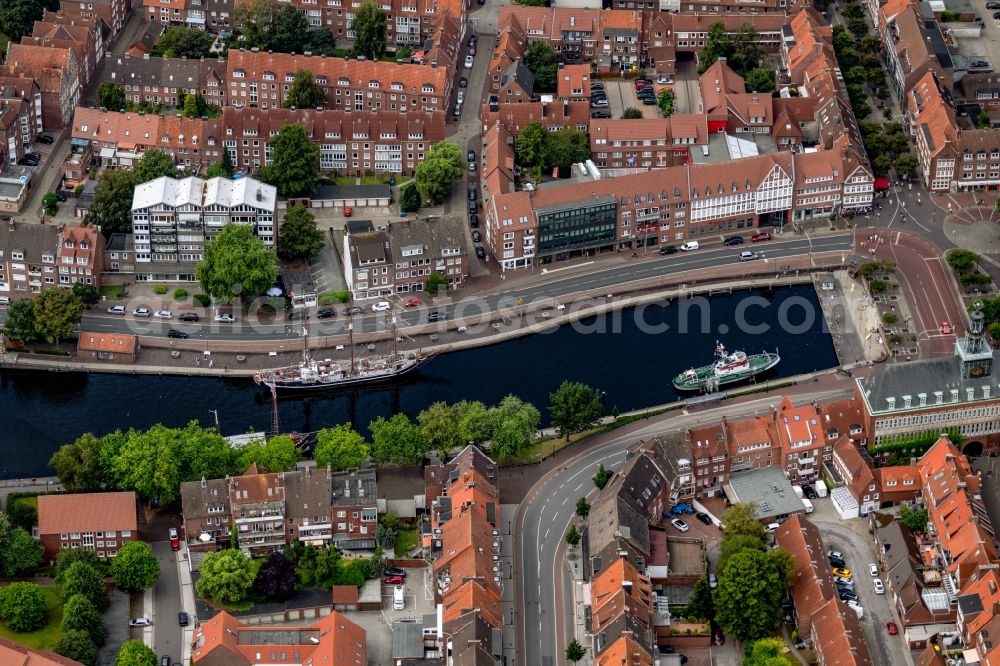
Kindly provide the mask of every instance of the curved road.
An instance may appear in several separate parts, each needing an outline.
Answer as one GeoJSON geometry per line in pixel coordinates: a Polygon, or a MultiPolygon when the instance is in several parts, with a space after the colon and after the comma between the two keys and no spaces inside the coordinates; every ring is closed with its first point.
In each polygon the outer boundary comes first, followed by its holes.
{"type": "MultiPolygon", "coordinates": [[[[519,506],[514,525],[515,541],[514,573],[518,653],[517,663],[526,666],[554,666],[562,662],[562,652],[572,629],[573,616],[570,595],[571,578],[563,556],[563,536],[574,516],[576,500],[595,491],[591,478],[601,463],[610,469],[617,469],[625,458],[626,450],[654,434],[678,430],[700,422],[718,419],[722,414],[731,417],[763,412],[775,398],[771,396],[689,414],[675,412],[652,422],[635,431],[609,439],[577,455],[536,482],[519,506]]],[[[797,400],[820,399],[843,393],[843,389],[829,389],[796,396],[797,400]]]]}

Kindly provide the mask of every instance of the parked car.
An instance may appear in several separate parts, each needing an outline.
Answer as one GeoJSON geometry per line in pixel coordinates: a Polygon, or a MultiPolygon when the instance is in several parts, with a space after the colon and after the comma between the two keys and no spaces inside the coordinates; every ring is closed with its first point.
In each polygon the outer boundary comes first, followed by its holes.
{"type": "Polygon", "coordinates": [[[479,231],[477,230],[473,230],[472,233],[472,240],[476,243],[482,242],[481,241],[481,235],[479,231]]]}
{"type": "Polygon", "coordinates": [[[474,229],[479,227],[479,220],[478,215],[474,213],[470,213],[469,218],[470,227],[474,229]]]}
{"type": "Polygon", "coordinates": [[[188,613],[184,612],[178,612],[178,618],[179,626],[184,627],[189,624],[189,617],[188,613]]]}
{"type": "Polygon", "coordinates": [[[168,337],[176,339],[186,339],[190,336],[187,332],[176,329],[170,329],[168,332],[168,337]]]}
{"type": "Polygon", "coordinates": [[[477,213],[478,209],[478,205],[476,200],[472,200],[468,202],[468,210],[470,214],[475,213],[477,213]]]}
{"type": "Polygon", "coordinates": [[[466,55],[464,62],[464,69],[472,69],[474,64],[474,55],[466,55]]]}
{"type": "Polygon", "coordinates": [[[477,189],[474,187],[469,187],[468,190],[468,197],[470,201],[473,201],[477,199],[477,189]]]}
{"type": "Polygon", "coordinates": [[[287,316],[287,320],[292,321],[298,321],[307,319],[308,315],[305,311],[301,310],[291,310],[287,316]]]}
{"type": "Polygon", "coordinates": [[[233,323],[237,320],[235,318],[232,314],[224,313],[219,313],[214,316],[214,321],[220,323],[233,323]]]}
{"type": "Polygon", "coordinates": [[[831,550],[827,552],[827,554],[828,558],[832,558],[843,559],[843,555],[840,551],[831,550]]]}
{"type": "Polygon", "coordinates": [[[62,192],[58,191],[51,192],[58,202],[65,202],[67,199],[66,195],[62,192]]]}
{"type": "Polygon", "coordinates": [[[989,62],[982,60],[978,60],[970,62],[970,67],[978,69],[989,68],[989,62]]]}
{"type": "Polygon", "coordinates": [[[383,570],[383,574],[387,576],[400,576],[404,578],[408,575],[406,569],[401,568],[397,567],[387,567],[383,570]]]}
{"type": "Polygon", "coordinates": [[[724,246],[732,246],[742,244],[745,242],[742,236],[732,236],[724,239],[724,246]]]}
{"type": "Polygon", "coordinates": [[[607,99],[595,99],[591,101],[591,108],[605,107],[609,106],[607,99]]]}
{"type": "Polygon", "coordinates": [[[132,313],[133,317],[146,318],[150,317],[150,309],[143,307],[141,308],[135,308],[132,313]]]}
{"type": "Polygon", "coordinates": [[[592,91],[596,91],[598,90],[603,91],[605,88],[604,84],[600,82],[595,82],[591,84],[591,89],[592,91]]]}
{"type": "Polygon", "coordinates": [[[433,322],[442,321],[447,319],[447,314],[443,312],[439,311],[433,311],[428,314],[428,321],[433,322]]]}
{"type": "Polygon", "coordinates": [[[316,314],[317,318],[320,319],[334,318],[336,316],[336,312],[334,308],[323,308],[318,310],[316,314]]]}
{"type": "Polygon", "coordinates": [[[690,528],[683,520],[674,518],[670,521],[671,525],[681,532],[687,532],[690,528]]]}
{"type": "Polygon", "coordinates": [[[831,570],[834,576],[840,576],[849,579],[854,577],[852,573],[849,569],[843,568],[839,568],[835,567],[831,570]]]}
{"type": "Polygon", "coordinates": [[[701,522],[706,525],[711,525],[712,523],[711,517],[707,513],[703,512],[698,512],[695,517],[701,522]]]}
{"type": "Polygon", "coordinates": [[[676,247],[671,245],[662,246],[659,250],[659,255],[667,255],[676,253],[678,251],[676,247]]]}
{"type": "Polygon", "coordinates": [[[768,241],[772,239],[771,233],[765,231],[756,233],[751,236],[751,242],[757,242],[768,241]]]}
{"type": "Polygon", "coordinates": [[[854,583],[851,579],[840,577],[834,577],[833,582],[839,586],[844,586],[853,589],[854,583]]]}
{"type": "Polygon", "coordinates": [[[396,585],[393,589],[393,610],[405,610],[405,587],[402,585],[396,585]]]}
{"type": "Polygon", "coordinates": [[[464,76],[460,78],[459,83],[459,87],[462,88],[467,88],[468,84],[468,79],[464,76]]]}
{"type": "Polygon", "coordinates": [[[699,245],[698,241],[688,241],[683,244],[680,248],[681,250],[686,252],[689,251],[693,251],[699,249],[700,245],[699,245]]]}
{"type": "Polygon", "coordinates": [[[179,315],[179,320],[183,322],[199,322],[199,317],[196,313],[190,312],[186,312],[179,315]]]}
{"type": "Polygon", "coordinates": [[[805,498],[810,500],[817,499],[817,494],[813,487],[807,484],[803,484],[802,487],[805,498]]]}
{"type": "Polygon", "coordinates": [[[352,215],[352,208],[349,206],[344,206],[343,211],[344,217],[351,217],[352,215]]]}
{"type": "Polygon", "coordinates": [[[129,620],[129,627],[142,627],[151,626],[154,622],[149,618],[143,617],[140,617],[129,620]]]}
{"type": "Polygon", "coordinates": [[[591,111],[591,118],[598,119],[610,119],[611,115],[610,111],[601,109],[596,109],[591,111]]]}
{"type": "Polygon", "coordinates": [[[476,246],[475,250],[476,256],[480,259],[485,259],[486,257],[485,249],[481,246],[476,246]]]}
{"type": "Polygon", "coordinates": [[[463,89],[459,89],[457,93],[457,102],[461,104],[462,103],[464,103],[465,94],[465,90],[463,89]]]}
{"type": "Polygon", "coordinates": [[[828,558],[831,567],[843,567],[847,565],[844,560],[837,558],[828,558]]]}
{"type": "Polygon", "coordinates": [[[717,587],[718,583],[716,575],[714,572],[708,574],[708,582],[711,589],[715,589],[717,587]]]}
{"type": "Polygon", "coordinates": [[[843,601],[853,600],[857,601],[858,597],[856,593],[846,590],[841,590],[838,594],[839,598],[843,601]]]}
{"type": "Polygon", "coordinates": [[[887,622],[886,626],[888,634],[893,636],[898,634],[898,630],[897,626],[894,622],[890,621],[891,622],[887,622]]]}
{"type": "Polygon", "coordinates": [[[869,566],[869,572],[872,577],[878,577],[879,573],[879,570],[877,564],[873,563],[872,562],[869,566]]]}
{"type": "Polygon", "coordinates": [[[384,579],[384,583],[387,585],[401,585],[405,584],[405,578],[401,576],[386,576],[384,579]]]}
{"type": "Polygon", "coordinates": [[[993,10],[1000,9],[1000,2],[992,1],[986,3],[985,7],[987,8],[985,9],[993,10]]]}
{"type": "Polygon", "coordinates": [[[173,318],[172,312],[168,310],[159,310],[154,313],[154,317],[160,319],[164,319],[168,320],[173,318]]]}
{"type": "Polygon", "coordinates": [[[343,311],[344,316],[350,316],[359,315],[364,313],[364,309],[358,306],[352,306],[354,307],[347,308],[343,311]]]}
{"type": "Polygon", "coordinates": [[[881,595],[885,593],[884,585],[880,578],[874,578],[873,583],[874,589],[877,594],[881,595]]]}
{"type": "Polygon", "coordinates": [[[474,34],[469,36],[468,43],[468,47],[472,47],[476,45],[478,41],[478,36],[474,34]]]}
{"type": "Polygon", "coordinates": [[[386,301],[380,301],[372,304],[371,308],[373,312],[380,312],[387,311],[391,309],[391,304],[386,301]]]}
{"type": "Polygon", "coordinates": [[[114,315],[125,315],[126,313],[124,306],[118,305],[107,308],[107,313],[114,315]]]}
{"type": "Polygon", "coordinates": [[[40,134],[36,137],[36,141],[43,144],[50,145],[54,143],[54,139],[50,136],[45,134],[40,134]]]}
{"type": "Polygon", "coordinates": [[[403,307],[416,307],[421,305],[421,301],[419,297],[415,296],[406,299],[403,303],[403,307]]]}
{"type": "Polygon", "coordinates": [[[174,552],[180,549],[179,534],[177,528],[169,528],[168,532],[168,536],[170,543],[171,548],[174,552]]]}
{"type": "Polygon", "coordinates": [[[657,104],[656,100],[651,98],[647,98],[642,100],[642,105],[652,106],[657,104]]]}

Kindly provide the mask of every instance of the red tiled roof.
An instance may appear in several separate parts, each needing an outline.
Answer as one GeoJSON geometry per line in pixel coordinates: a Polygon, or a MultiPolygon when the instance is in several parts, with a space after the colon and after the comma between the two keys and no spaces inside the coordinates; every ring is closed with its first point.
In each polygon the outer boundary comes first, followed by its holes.
{"type": "Polygon", "coordinates": [[[0,663],[4,666],[83,666],[79,662],[46,650],[35,650],[0,636],[0,663]]]}
{"type": "Polygon", "coordinates": [[[135,492],[86,493],[42,495],[38,496],[38,508],[39,534],[46,535],[65,533],[75,533],[102,530],[137,530],[138,522],[135,492]]]}
{"type": "Polygon", "coordinates": [[[127,334],[84,332],[79,333],[78,351],[111,352],[127,354],[135,354],[138,336],[127,334]]]}

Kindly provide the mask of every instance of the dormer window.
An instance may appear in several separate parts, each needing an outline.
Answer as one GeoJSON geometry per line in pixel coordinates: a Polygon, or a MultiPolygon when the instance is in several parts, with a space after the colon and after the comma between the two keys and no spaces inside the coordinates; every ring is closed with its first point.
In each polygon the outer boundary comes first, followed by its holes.
{"type": "Polygon", "coordinates": [[[375,80],[370,80],[368,84],[369,89],[370,88],[379,88],[379,81],[375,80]]]}
{"type": "Polygon", "coordinates": [[[338,80],[337,85],[344,86],[349,86],[350,84],[350,80],[345,77],[340,77],[338,80]]]}
{"type": "Polygon", "coordinates": [[[422,86],[422,92],[427,93],[431,93],[435,92],[434,88],[432,85],[426,84],[422,86]]]}

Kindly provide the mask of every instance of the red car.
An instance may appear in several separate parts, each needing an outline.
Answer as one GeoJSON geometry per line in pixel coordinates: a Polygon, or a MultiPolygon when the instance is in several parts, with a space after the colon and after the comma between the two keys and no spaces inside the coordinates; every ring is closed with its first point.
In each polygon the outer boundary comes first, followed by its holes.
{"type": "Polygon", "coordinates": [[[754,242],[768,241],[772,239],[771,233],[765,232],[760,232],[751,236],[751,241],[754,242]]]}
{"type": "Polygon", "coordinates": [[[171,549],[174,551],[178,551],[180,547],[178,530],[175,528],[170,528],[168,533],[168,537],[170,542],[171,549]]]}
{"type": "Polygon", "coordinates": [[[421,305],[421,301],[418,297],[414,296],[407,299],[403,302],[404,307],[416,307],[421,305]]]}
{"type": "Polygon", "coordinates": [[[387,585],[405,585],[405,578],[402,576],[386,576],[383,582],[387,585]]]}
{"type": "Polygon", "coordinates": [[[343,210],[344,212],[344,216],[347,217],[351,217],[352,215],[352,211],[351,207],[347,206],[345,206],[343,210]]]}
{"type": "Polygon", "coordinates": [[[942,335],[943,334],[948,335],[953,333],[953,329],[948,321],[942,321],[940,329],[942,335]]]}
{"type": "Polygon", "coordinates": [[[897,625],[893,622],[889,622],[886,624],[889,635],[898,635],[898,630],[897,625]]]}

